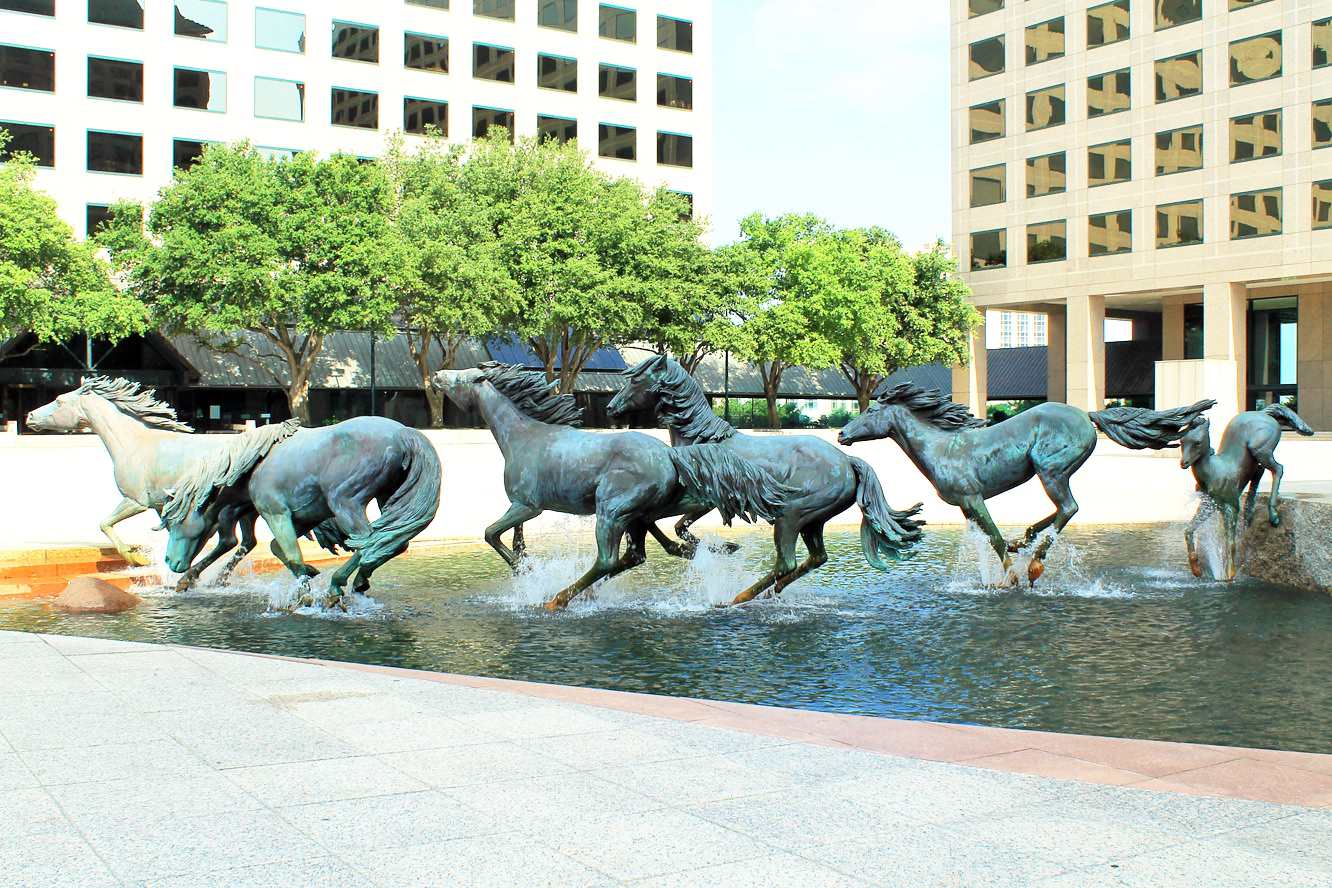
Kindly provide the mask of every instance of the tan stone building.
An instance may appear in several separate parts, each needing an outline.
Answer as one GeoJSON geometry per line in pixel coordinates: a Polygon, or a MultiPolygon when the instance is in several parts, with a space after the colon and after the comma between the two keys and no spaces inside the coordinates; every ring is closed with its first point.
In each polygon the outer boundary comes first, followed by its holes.
{"type": "MultiPolygon", "coordinates": [[[[1160,408],[1213,396],[1220,416],[1276,399],[1292,402],[1316,430],[1332,430],[1332,0],[951,0],[953,232],[959,259],[979,308],[1043,311],[1048,315],[1050,397],[1093,410],[1104,405],[1105,316],[1137,317],[1161,343],[1154,400],[1160,408]]],[[[985,338],[979,333],[971,367],[954,370],[954,397],[979,410],[986,400],[985,338]]]]}

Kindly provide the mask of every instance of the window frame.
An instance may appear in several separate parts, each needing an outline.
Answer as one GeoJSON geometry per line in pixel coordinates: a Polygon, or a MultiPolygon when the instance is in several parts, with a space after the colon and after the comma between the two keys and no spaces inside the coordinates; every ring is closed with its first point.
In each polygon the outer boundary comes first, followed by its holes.
{"type": "Polygon", "coordinates": [[[1282,28],[1276,30],[1230,41],[1228,45],[1227,64],[1229,89],[1268,81],[1281,78],[1284,74],[1284,38],[1282,28]],[[1275,72],[1264,77],[1236,82],[1237,69],[1234,53],[1236,46],[1275,36],[1279,54],[1278,65],[1275,72]]]}
{"type": "Polygon", "coordinates": [[[600,39],[606,39],[624,43],[638,44],[638,33],[637,22],[639,10],[610,3],[598,3],[598,35],[600,39]],[[633,14],[634,30],[633,37],[627,38],[610,35],[604,32],[602,28],[602,12],[606,10],[615,10],[620,13],[629,13],[633,14]]]}
{"type": "Polygon", "coordinates": [[[87,54],[85,67],[87,86],[86,98],[118,102],[127,102],[133,104],[144,104],[146,96],[145,64],[140,60],[99,55],[87,54]],[[92,65],[95,61],[137,66],[139,77],[139,98],[123,98],[114,96],[102,95],[92,93],[93,81],[92,65]]]}
{"type": "MultiPolygon", "coordinates": [[[[5,130],[13,126],[19,126],[37,129],[50,129],[51,145],[51,163],[47,165],[40,162],[40,157],[36,166],[40,169],[56,169],[56,146],[55,135],[56,125],[52,123],[43,123],[21,120],[2,120],[0,124],[0,130],[5,130]]],[[[4,160],[14,152],[12,138],[0,154],[0,161],[4,160]]]]}
{"type": "Polygon", "coordinates": [[[1067,25],[1064,14],[1025,26],[1023,31],[1024,55],[1024,67],[1030,67],[1067,57],[1067,25]],[[1054,23],[1059,22],[1062,30],[1059,32],[1064,36],[1063,47],[1057,55],[1052,55],[1033,61],[1031,57],[1034,51],[1028,40],[1034,29],[1054,23]]]}
{"type": "Polygon", "coordinates": [[[1228,214],[1230,241],[1244,241],[1276,236],[1281,236],[1284,232],[1284,186],[1279,185],[1272,187],[1231,193],[1228,200],[1228,214]],[[1277,194],[1278,205],[1278,228],[1274,231],[1244,235],[1235,235],[1236,223],[1234,215],[1236,208],[1236,200],[1245,197],[1259,197],[1273,193],[1277,194]]]}
{"type": "Polygon", "coordinates": [[[444,117],[444,125],[440,130],[440,137],[447,138],[450,122],[450,101],[442,99],[435,99],[408,94],[404,94],[403,101],[402,131],[410,135],[425,136],[426,132],[420,132],[408,128],[407,122],[408,108],[408,103],[413,102],[429,103],[433,105],[442,105],[445,110],[444,117]]]}
{"type": "Polygon", "coordinates": [[[1053,128],[1067,124],[1067,99],[1068,91],[1066,82],[1061,82],[1044,87],[1031,90],[1025,93],[1024,110],[1024,122],[1026,127],[1025,131],[1029,133],[1053,128]],[[1060,100],[1062,104],[1062,111],[1061,118],[1058,122],[1045,124],[1040,126],[1033,126],[1031,122],[1031,102],[1041,94],[1057,89],[1061,91],[1060,100]]]}
{"type": "Polygon", "coordinates": [[[1193,246],[1200,246],[1206,244],[1206,201],[1204,197],[1181,200],[1154,205],[1154,249],[1158,250],[1179,248],[1193,246]],[[1195,204],[1200,206],[1199,218],[1199,240],[1182,243],[1168,244],[1161,245],[1160,240],[1159,229],[1159,215],[1161,210],[1174,207],[1195,204]]]}
{"type": "Polygon", "coordinates": [[[968,145],[982,144],[1007,138],[1007,117],[1006,96],[993,100],[976,104],[968,107],[967,114],[968,145]],[[1002,131],[995,135],[990,135],[980,139],[974,139],[975,129],[971,114],[979,109],[998,104],[998,116],[1002,125],[1002,131]]]}
{"type": "Polygon", "coordinates": [[[276,120],[302,123],[306,122],[308,116],[307,111],[308,97],[307,82],[288,78],[282,78],[263,75],[254,75],[252,87],[252,116],[258,119],[276,120]],[[257,96],[260,81],[279,83],[293,84],[300,88],[298,92],[300,99],[300,118],[293,118],[261,114],[255,109],[258,107],[257,96]]]}
{"type": "Polygon", "coordinates": [[[968,83],[972,83],[1005,73],[1007,69],[1007,57],[1006,34],[1002,33],[968,43],[967,61],[968,65],[968,83]],[[983,44],[989,43],[996,40],[1000,49],[1001,66],[998,70],[989,71],[978,76],[973,76],[972,66],[976,64],[975,59],[975,49],[983,44]]]}
{"type": "Polygon", "coordinates": [[[578,141],[579,120],[575,117],[567,117],[559,115],[537,113],[537,135],[540,141],[544,141],[550,138],[556,138],[559,144],[566,144],[570,141],[578,141]],[[557,138],[552,134],[544,132],[541,127],[544,120],[559,121],[565,124],[573,124],[575,132],[573,136],[568,138],[557,138]]]}
{"type": "Polygon", "coordinates": [[[143,133],[87,128],[85,138],[85,172],[107,175],[142,177],[144,173],[144,137],[143,133]],[[137,173],[112,170],[95,170],[88,167],[91,160],[91,144],[94,135],[104,135],[137,138],[139,150],[139,169],[137,173]]]}
{"type": "Polygon", "coordinates": [[[1088,146],[1088,164],[1087,168],[1088,174],[1088,189],[1127,183],[1133,181],[1132,168],[1133,164],[1132,149],[1132,137],[1128,139],[1117,139],[1088,146]],[[1091,152],[1096,149],[1111,146],[1117,146],[1126,144],[1128,148],[1129,174],[1126,178],[1115,178],[1110,181],[1091,183],[1091,152]]]}
{"type": "Polygon", "coordinates": [[[1197,172],[1205,169],[1205,124],[1200,123],[1182,127],[1177,127],[1155,133],[1153,137],[1153,163],[1154,177],[1158,178],[1182,173],[1197,172]],[[1159,152],[1162,150],[1158,141],[1161,136],[1184,132],[1198,130],[1198,144],[1199,166],[1163,172],[1160,171],[1159,152]]]}
{"type": "Polygon", "coordinates": [[[968,232],[968,245],[969,253],[968,257],[969,271],[978,272],[1010,268],[1008,261],[1007,227],[968,232]],[[999,246],[1004,256],[1002,264],[976,266],[975,240],[977,236],[999,234],[999,246]]]}
{"type": "MultiPolygon", "coordinates": [[[[1130,111],[1133,107],[1132,96],[1132,74],[1131,67],[1117,69],[1099,74],[1088,76],[1086,85],[1087,93],[1087,119],[1092,120],[1130,111]],[[1112,94],[1116,96],[1123,95],[1128,97],[1128,103],[1123,107],[1110,110],[1098,111],[1093,112],[1092,97],[1092,80],[1101,80],[1103,85],[1106,77],[1114,77],[1116,85],[1121,77],[1127,78],[1128,90],[1124,94],[1117,91],[1112,94]]],[[[1096,91],[1102,95],[1106,95],[1104,88],[1096,91]]]]}
{"type": "Polygon", "coordinates": [[[1284,109],[1279,107],[1271,109],[1233,116],[1229,119],[1228,130],[1228,138],[1229,164],[1243,163],[1283,156],[1284,152],[1284,109]],[[1278,145],[1275,153],[1256,155],[1252,157],[1235,159],[1235,127],[1239,121],[1247,119],[1255,119],[1275,113],[1277,121],[1277,127],[1278,145]]]}
{"type": "Polygon", "coordinates": [[[201,111],[206,113],[223,114],[228,110],[230,94],[228,72],[184,65],[172,65],[172,107],[188,111],[201,111]],[[226,94],[221,109],[181,105],[177,103],[177,94],[178,86],[175,74],[179,71],[206,74],[210,75],[210,86],[212,82],[211,75],[221,75],[224,80],[226,94]]]}
{"type": "MultiPolygon", "coordinates": [[[[1134,252],[1133,235],[1133,212],[1132,208],[1113,210],[1100,213],[1092,213],[1088,215],[1088,258],[1098,258],[1121,255],[1134,252]],[[1127,232],[1130,240],[1127,248],[1115,250],[1107,250],[1100,252],[1093,252],[1094,243],[1091,236],[1093,228],[1092,223],[1094,219],[1124,216],[1128,215],[1129,225],[1127,232]]],[[[1125,229],[1119,228],[1119,232],[1123,233],[1125,229]]]]}
{"type": "MultiPolygon", "coordinates": [[[[483,137],[485,133],[478,136],[476,132],[477,120],[477,112],[489,112],[509,116],[509,125],[502,127],[509,132],[511,143],[516,139],[516,116],[513,109],[506,109],[493,106],[472,104],[471,109],[472,113],[470,130],[473,140],[483,137]]],[[[492,123],[490,129],[496,125],[492,123]]]]}
{"type": "Polygon", "coordinates": [[[655,139],[656,157],[656,165],[661,166],[667,166],[680,169],[693,169],[695,165],[693,148],[694,142],[694,135],[664,130],[657,130],[655,139]],[[687,144],[689,149],[689,164],[674,163],[662,160],[663,138],[685,140],[681,145],[687,144]]]}
{"type": "Polygon", "coordinates": [[[1129,25],[1127,33],[1120,37],[1094,44],[1091,41],[1091,13],[1107,7],[1115,7],[1120,8],[1121,3],[1128,4],[1131,0],[1108,0],[1094,6],[1088,7],[1085,11],[1087,17],[1085,21],[1086,33],[1086,50],[1091,50],[1124,42],[1131,39],[1132,33],[1132,24],[1131,5],[1124,11],[1129,12],[1129,25]]]}
{"type": "Polygon", "coordinates": [[[1068,190],[1068,166],[1067,149],[1060,150],[1027,157],[1024,162],[1025,178],[1025,199],[1032,200],[1053,195],[1066,194],[1068,190]],[[1064,185],[1056,190],[1051,190],[1038,194],[1032,194],[1032,180],[1033,162],[1055,157],[1062,157],[1064,164],[1063,174],[1064,178],[1064,185]]]}
{"type": "Polygon", "coordinates": [[[1069,245],[1068,230],[1068,218],[1062,218],[1030,223],[1026,223],[1026,253],[1024,257],[1026,266],[1068,261],[1068,249],[1069,245]],[[1032,229],[1044,226],[1063,225],[1063,257],[1033,260],[1030,258],[1032,229]]]}
{"type": "Polygon", "coordinates": [[[380,61],[381,49],[381,29],[380,25],[336,19],[332,19],[330,35],[330,59],[339,61],[378,65],[380,61]],[[338,55],[334,54],[337,32],[340,26],[346,28],[351,28],[374,31],[376,36],[375,45],[375,56],[373,60],[338,55]]]}
{"type": "Polygon", "coordinates": [[[536,57],[537,63],[537,73],[536,82],[538,89],[573,94],[578,93],[578,66],[579,60],[575,57],[546,52],[538,52],[536,57]],[[566,63],[573,63],[574,69],[574,86],[572,90],[556,86],[548,86],[542,83],[542,73],[541,66],[544,58],[566,63]]]}
{"type": "Polygon", "coordinates": [[[638,103],[637,77],[638,69],[622,65],[618,65],[606,62],[598,62],[598,97],[633,103],[638,103]],[[628,98],[608,94],[603,86],[603,82],[609,72],[628,72],[632,74],[633,98],[628,98]]]}
{"type": "Polygon", "coordinates": [[[330,84],[329,89],[330,106],[329,125],[339,127],[376,131],[380,131],[381,113],[380,103],[381,91],[362,88],[330,84]],[[337,92],[352,93],[364,95],[371,95],[375,97],[375,125],[371,127],[350,123],[338,123],[334,121],[334,110],[335,96],[337,92]]]}
{"type": "Polygon", "coordinates": [[[253,23],[255,42],[255,49],[299,55],[306,55],[309,47],[309,28],[308,16],[303,12],[260,6],[256,6],[254,10],[255,14],[253,23]],[[302,35],[306,42],[306,49],[291,49],[272,46],[265,46],[258,44],[260,29],[259,23],[260,13],[272,13],[291,16],[298,16],[302,19],[303,25],[302,35]]]}
{"type": "Polygon", "coordinates": [[[1204,0],[1198,0],[1198,7],[1199,11],[1197,17],[1162,25],[1160,21],[1160,10],[1156,9],[1156,14],[1153,18],[1154,22],[1154,32],[1159,32],[1196,23],[1201,21],[1203,17],[1202,5],[1204,0]]]}
{"type": "Polygon", "coordinates": [[[473,40],[471,56],[472,79],[493,83],[516,85],[517,81],[517,54],[515,48],[473,40]],[[477,56],[477,51],[483,48],[509,54],[510,60],[509,69],[512,75],[508,81],[499,78],[485,77],[478,73],[479,66],[477,56]]]}
{"type": "MultiPolygon", "coordinates": [[[[1002,205],[1008,202],[1007,175],[1007,164],[1003,162],[974,168],[968,170],[968,209],[974,209],[1002,205]],[[998,178],[1000,195],[999,199],[985,202],[977,202],[977,183],[978,175],[996,170],[1000,172],[998,178]]],[[[990,177],[980,176],[983,180],[990,177]]]]}
{"type": "MultiPolygon", "coordinates": [[[[638,163],[638,140],[639,128],[629,124],[620,124],[601,121],[598,125],[598,158],[623,161],[634,163],[638,163]],[[603,150],[603,144],[607,139],[603,132],[608,129],[631,132],[633,136],[631,148],[633,157],[623,157],[613,154],[606,154],[603,150]]],[[[624,133],[620,132],[609,137],[613,138],[624,133]]]]}
{"type": "MultiPolygon", "coordinates": [[[[172,36],[198,40],[221,45],[228,45],[230,37],[230,4],[225,0],[194,0],[194,2],[211,4],[222,7],[224,14],[225,35],[219,39],[205,36],[199,37],[192,35],[179,33],[176,29],[177,19],[173,16],[172,36]]],[[[171,0],[171,7],[174,13],[177,9],[177,4],[181,0],[171,0]]]]}
{"type": "Polygon", "coordinates": [[[447,75],[451,73],[452,57],[452,46],[449,36],[415,31],[403,30],[403,66],[404,70],[420,71],[425,73],[447,75]],[[444,69],[410,65],[408,58],[409,48],[409,39],[413,37],[431,41],[442,42],[445,47],[444,69]]]}
{"type": "Polygon", "coordinates": [[[1205,92],[1206,80],[1205,69],[1203,65],[1203,56],[1204,50],[1200,49],[1181,53],[1168,57],[1154,60],[1153,67],[1154,104],[1159,105],[1201,96],[1205,92]],[[1197,91],[1184,95],[1162,98],[1162,84],[1159,66],[1166,63],[1178,61],[1196,55],[1200,77],[1197,91]]]}
{"type": "Polygon", "coordinates": [[[574,12],[573,27],[568,27],[557,25],[545,24],[541,22],[542,3],[561,3],[568,2],[568,0],[538,0],[536,20],[537,27],[558,31],[565,33],[577,33],[579,25],[579,13],[577,0],[573,0],[574,6],[574,12]]]}
{"type": "Polygon", "coordinates": [[[682,111],[694,111],[693,91],[694,77],[658,71],[656,74],[657,86],[655,97],[656,107],[682,111]],[[689,100],[687,105],[664,104],[661,100],[663,79],[678,81],[683,81],[689,84],[689,100]]]}
{"type": "Polygon", "coordinates": [[[695,24],[694,20],[658,13],[656,17],[657,23],[657,41],[656,48],[662,51],[675,52],[688,55],[694,55],[693,29],[695,24]],[[662,21],[667,21],[689,25],[690,43],[690,49],[686,50],[663,45],[660,37],[662,21]]]}
{"type": "Polygon", "coordinates": [[[125,25],[112,22],[96,20],[92,18],[93,12],[93,0],[90,0],[86,5],[86,16],[87,23],[101,26],[121,28],[127,30],[144,31],[144,23],[147,15],[146,6],[146,0],[145,5],[140,7],[140,17],[138,25],[125,25]]]}
{"type": "Polygon", "coordinates": [[[1332,230],[1332,179],[1325,180],[1315,180],[1311,182],[1311,198],[1312,202],[1311,217],[1311,231],[1332,230]],[[1327,189],[1327,203],[1329,207],[1328,221],[1322,225],[1318,224],[1319,188],[1327,189]]]}
{"type": "Polygon", "coordinates": [[[28,52],[45,53],[50,56],[50,90],[31,87],[18,86],[0,83],[0,89],[9,89],[16,90],[26,93],[39,93],[56,94],[58,86],[58,70],[56,64],[56,51],[51,49],[12,43],[0,43],[0,49],[15,49],[28,52]]]}

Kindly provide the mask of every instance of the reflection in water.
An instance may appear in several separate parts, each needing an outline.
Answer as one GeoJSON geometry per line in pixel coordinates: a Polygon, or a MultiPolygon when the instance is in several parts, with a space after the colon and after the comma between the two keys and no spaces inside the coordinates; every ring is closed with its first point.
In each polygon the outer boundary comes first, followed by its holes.
{"type": "Polygon", "coordinates": [[[767,532],[746,532],[735,556],[713,549],[687,565],[651,548],[648,566],[620,577],[565,614],[550,616],[533,606],[585,568],[595,552],[585,522],[571,521],[565,534],[530,540],[534,564],[516,580],[487,548],[461,548],[392,562],[376,574],[375,597],[350,618],[276,614],[269,607],[294,580],[279,574],[239,577],[229,590],[153,595],[134,613],[112,616],[58,614],[32,601],[0,607],[0,627],[198,645],[832,711],[1075,732],[1330,752],[1332,598],[1239,582],[1227,585],[1197,581],[1188,573],[1179,526],[1077,528],[1059,542],[1035,591],[994,591],[980,586],[978,558],[989,550],[957,529],[931,530],[913,557],[885,575],[865,566],[855,532],[829,534],[830,564],[789,589],[782,599],[736,610],[712,608],[758,575],[772,552],[767,532]]]}

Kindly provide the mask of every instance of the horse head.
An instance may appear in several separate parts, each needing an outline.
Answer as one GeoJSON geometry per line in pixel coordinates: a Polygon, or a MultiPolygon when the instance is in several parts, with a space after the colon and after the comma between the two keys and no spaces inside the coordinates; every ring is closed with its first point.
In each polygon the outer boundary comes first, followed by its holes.
{"type": "Polygon", "coordinates": [[[838,434],[838,444],[849,446],[857,442],[893,437],[895,429],[894,411],[898,408],[874,400],[865,412],[851,420],[838,434]]]}
{"type": "Polygon", "coordinates": [[[26,418],[27,427],[38,431],[69,433],[89,428],[89,421],[85,412],[83,399],[84,391],[82,387],[57,396],[53,401],[29,412],[26,418]]]}
{"type": "Polygon", "coordinates": [[[485,379],[484,372],[478,368],[463,370],[440,370],[431,376],[431,387],[445,395],[460,410],[470,410],[475,400],[477,385],[485,379]]]}
{"type": "Polygon", "coordinates": [[[661,374],[669,365],[670,359],[665,355],[656,355],[643,361],[623,372],[625,380],[621,389],[608,404],[607,409],[608,415],[619,418],[631,412],[649,409],[655,406],[655,399],[660,387],[661,374]]]}
{"type": "Polygon", "coordinates": [[[167,529],[169,533],[164,561],[168,568],[177,574],[187,572],[203,545],[216,529],[216,521],[211,510],[211,503],[190,510],[169,524],[165,516],[178,495],[175,489],[166,489],[165,501],[158,514],[163,516],[157,530],[167,529]]]}
{"type": "Polygon", "coordinates": [[[1200,416],[1192,422],[1185,433],[1180,439],[1181,454],[1180,463],[1182,469],[1190,469],[1201,460],[1213,452],[1210,441],[1210,421],[1206,418],[1200,416]]]}

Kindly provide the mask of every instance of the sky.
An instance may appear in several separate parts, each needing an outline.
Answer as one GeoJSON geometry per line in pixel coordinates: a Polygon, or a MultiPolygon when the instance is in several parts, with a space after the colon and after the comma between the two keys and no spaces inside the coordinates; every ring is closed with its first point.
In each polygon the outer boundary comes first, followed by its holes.
{"type": "Polygon", "coordinates": [[[949,4],[943,0],[713,0],[716,39],[714,44],[715,158],[713,241],[723,244],[738,237],[738,221],[749,213],[813,212],[840,226],[878,225],[893,231],[910,250],[950,237],[949,124],[949,4]]]}

